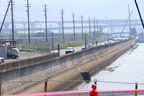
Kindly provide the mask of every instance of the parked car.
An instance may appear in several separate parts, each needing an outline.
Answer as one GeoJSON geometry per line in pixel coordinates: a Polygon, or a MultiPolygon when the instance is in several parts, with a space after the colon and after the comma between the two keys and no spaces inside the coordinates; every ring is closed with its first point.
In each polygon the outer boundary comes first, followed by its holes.
{"type": "Polygon", "coordinates": [[[104,41],[104,44],[108,44],[108,42],[106,41],[104,41]]]}
{"type": "Polygon", "coordinates": [[[73,47],[67,47],[65,51],[65,54],[72,53],[75,51],[73,47]]]}
{"type": "Polygon", "coordinates": [[[109,43],[113,43],[113,41],[111,40],[109,40],[109,43]]]}
{"type": "Polygon", "coordinates": [[[87,46],[87,48],[89,48],[93,47],[93,44],[92,43],[88,43],[87,46]]]}
{"type": "Polygon", "coordinates": [[[50,52],[52,53],[58,53],[58,51],[56,50],[52,51],[50,52]]]}
{"type": "MultiPolygon", "coordinates": [[[[85,44],[83,44],[81,48],[81,50],[84,50],[85,48],[85,44]]],[[[87,46],[86,47],[87,49],[87,46]]]]}
{"type": "MultiPolygon", "coordinates": [[[[90,48],[94,46],[93,45],[92,43],[88,43],[86,46],[86,48],[90,48]]],[[[85,45],[86,44],[82,45],[81,50],[84,50],[85,49],[85,45]]]]}
{"type": "Polygon", "coordinates": [[[2,57],[0,57],[0,64],[4,62],[4,58],[2,57]]]}
{"type": "Polygon", "coordinates": [[[100,42],[100,45],[104,45],[105,43],[104,42],[100,42]]]}

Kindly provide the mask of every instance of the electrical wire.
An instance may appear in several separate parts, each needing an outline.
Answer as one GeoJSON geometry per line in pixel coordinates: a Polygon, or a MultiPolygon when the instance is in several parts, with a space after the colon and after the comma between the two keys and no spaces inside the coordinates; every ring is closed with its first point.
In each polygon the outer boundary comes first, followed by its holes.
{"type": "Polygon", "coordinates": [[[19,17],[14,15],[14,17],[21,19],[26,18],[28,17],[19,17]]]}
{"type": "MultiPolygon", "coordinates": [[[[116,81],[102,81],[102,80],[97,80],[97,79],[94,79],[94,81],[90,81],[90,82],[103,82],[103,83],[118,83],[118,84],[136,84],[137,83],[137,84],[139,84],[139,85],[144,85],[144,83],[138,83],[136,82],[136,83],[133,83],[133,82],[116,82],[116,81]]],[[[49,80],[49,82],[84,82],[88,80],[49,80]]],[[[40,80],[40,81],[7,81],[5,82],[5,81],[0,82],[0,83],[24,83],[24,82],[44,82],[45,80],[40,80]]],[[[88,81],[89,81],[89,80],[88,81]]]]}

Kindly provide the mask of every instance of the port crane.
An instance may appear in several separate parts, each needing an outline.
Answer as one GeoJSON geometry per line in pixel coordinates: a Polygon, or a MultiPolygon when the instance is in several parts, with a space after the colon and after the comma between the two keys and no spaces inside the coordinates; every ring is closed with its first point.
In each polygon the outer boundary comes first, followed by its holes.
{"type": "Polygon", "coordinates": [[[127,20],[119,36],[121,39],[122,35],[123,32],[125,28],[126,24],[127,26],[128,19],[129,21],[131,14],[134,12],[132,11],[127,20]]]}

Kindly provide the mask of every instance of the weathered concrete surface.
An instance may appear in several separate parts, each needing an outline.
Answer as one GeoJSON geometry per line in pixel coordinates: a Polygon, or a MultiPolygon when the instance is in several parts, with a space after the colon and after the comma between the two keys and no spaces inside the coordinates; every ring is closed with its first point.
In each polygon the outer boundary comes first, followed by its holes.
{"type": "Polygon", "coordinates": [[[20,61],[19,63],[12,63],[12,64],[11,68],[5,65],[1,66],[3,67],[2,69],[0,65],[0,77],[2,81],[8,81],[12,83],[3,83],[2,86],[2,94],[29,93],[43,92],[44,90],[44,81],[47,77],[48,79],[48,91],[61,91],[73,89],[76,86],[83,82],[83,78],[80,73],[82,71],[89,71],[91,75],[92,75],[98,72],[110,64],[126,51],[130,49],[130,45],[134,45],[135,44],[135,40],[124,40],[126,41],[118,42],[113,44],[95,47],[82,51],[76,52],[72,54],[67,54],[67,55],[52,59],[52,60],[41,59],[37,58],[36,60],[38,60],[36,62],[27,60],[25,61],[20,61]],[[23,62],[21,66],[23,67],[19,67],[20,62],[23,62]],[[71,80],[80,80],[79,82],[73,81],[71,80]],[[30,81],[28,82],[23,82],[25,81],[30,81]]]}

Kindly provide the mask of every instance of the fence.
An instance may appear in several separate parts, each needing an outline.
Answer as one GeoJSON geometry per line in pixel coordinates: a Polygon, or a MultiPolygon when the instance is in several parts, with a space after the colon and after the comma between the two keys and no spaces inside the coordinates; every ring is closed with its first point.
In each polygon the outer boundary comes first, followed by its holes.
{"type": "MultiPolygon", "coordinates": [[[[90,87],[93,88],[93,90],[90,89],[86,90],[79,90],[67,91],[51,92],[47,92],[48,82],[62,82],[60,81],[55,80],[51,81],[50,81],[47,79],[46,79],[42,81],[23,81],[7,82],[0,82],[0,95],[3,96],[47,96],[45,95],[50,96],[54,96],[52,95],[61,96],[126,96],[130,95],[131,96],[144,95],[144,89],[138,89],[138,85],[142,85],[144,85],[144,83],[139,83],[139,84],[136,82],[137,83],[123,82],[119,82],[105,81],[101,81],[95,80],[90,82],[94,82],[95,83],[90,85],[90,87]],[[2,95],[1,90],[2,90],[1,88],[1,84],[6,83],[10,84],[11,83],[19,83],[21,82],[43,82],[44,84],[44,93],[36,93],[28,94],[8,95],[2,95]],[[95,88],[99,87],[96,85],[100,82],[109,83],[115,83],[116,86],[118,84],[116,83],[123,84],[131,84],[135,86],[133,89],[121,90],[100,90],[95,88]],[[93,92],[91,91],[98,92],[98,95],[90,95],[90,92],[93,92]],[[92,85],[92,87],[91,86],[92,85]]],[[[84,80],[68,80],[64,81],[69,83],[72,82],[84,82],[84,80]]]]}

